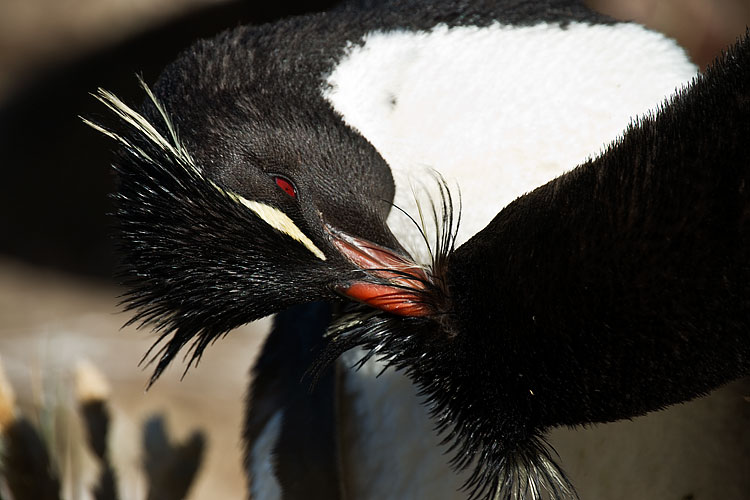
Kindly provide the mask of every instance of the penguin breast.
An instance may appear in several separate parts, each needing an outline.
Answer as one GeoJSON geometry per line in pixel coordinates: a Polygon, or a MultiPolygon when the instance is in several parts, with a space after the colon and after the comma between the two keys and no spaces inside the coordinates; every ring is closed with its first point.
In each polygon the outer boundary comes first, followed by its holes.
{"type": "MultiPolygon", "coordinates": [[[[497,23],[485,27],[440,25],[429,31],[371,32],[336,65],[327,78],[325,97],[346,122],[370,141],[390,166],[396,183],[395,204],[411,214],[418,214],[414,193],[429,193],[434,183],[424,181],[426,171],[435,170],[460,189],[463,208],[457,246],[484,227],[510,201],[585,161],[619,136],[633,118],[652,110],[694,76],[698,70],[674,41],[638,25],[627,23],[604,25],[572,22],[564,26],[547,22],[521,27],[497,23]]],[[[401,243],[420,260],[428,258],[416,227],[400,211],[393,210],[388,222],[401,243]]]]}

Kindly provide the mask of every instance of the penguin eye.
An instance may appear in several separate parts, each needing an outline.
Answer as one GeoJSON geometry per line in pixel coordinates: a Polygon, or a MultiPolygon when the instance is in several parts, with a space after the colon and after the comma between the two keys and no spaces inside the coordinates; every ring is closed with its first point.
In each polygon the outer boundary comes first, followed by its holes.
{"type": "Polygon", "coordinates": [[[295,187],[293,183],[289,180],[281,176],[274,176],[273,178],[277,185],[285,192],[291,197],[295,199],[297,198],[297,192],[295,187]]]}

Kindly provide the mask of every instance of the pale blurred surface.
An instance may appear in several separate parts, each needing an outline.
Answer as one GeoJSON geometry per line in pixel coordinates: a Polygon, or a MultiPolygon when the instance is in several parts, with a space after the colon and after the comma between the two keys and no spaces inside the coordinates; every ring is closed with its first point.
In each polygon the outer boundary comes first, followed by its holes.
{"type": "MultiPolygon", "coordinates": [[[[28,408],[35,400],[55,398],[69,399],[76,362],[86,359],[103,371],[112,387],[111,402],[116,420],[115,427],[127,429],[124,433],[115,434],[111,450],[139,450],[141,439],[140,426],[147,417],[156,413],[164,414],[175,436],[182,440],[195,429],[205,430],[208,441],[205,462],[190,497],[196,499],[241,498],[244,490],[241,460],[240,428],[249,369],[269,321],[264,321],[237,330],[207,351],[199,366],[180,380],[184,365],[176,362],[148,392],[144,392],[150,369],[139,369],[138,362],[154,340],[154,335],[131,327],[120,329],[128,316],[117,312],[117,297],[122,292],[117,287],[56,272],[34,269],[17,262],[0,258],[0,354],[5,368],[23,407],[28,408]]],[[[128,485],[123,485],[124,491],[133,491],[128,485]]],[[[127,496],[125,500],[139,497],[127,496]]]]}
{"type": "MultiPolygon", "coordinates": [[[[240,442],[242,403],[247,384],[248,370],[262,340],[260,333],[268,324],[239,329],[207,350],[201,365],[180,382],[182,363],[178,363],[147,393],[143,392],[150,373],[136,365],[155,337],[147,332],[120,328],[128,317],[118,312],[117,297],[123,290],[108,283],[26,264],[26,254],[21,250],[12,258],[0,257],[0,355],[22,401],[27,404],[45,383],[66,388],[76,361],[85,357],[104,371],[113,387],[113,406],[137,425],[152,412],[166,412],[175,435],[182,437],[197,427],[205,430],[209,439],[205,465],[190,499],[242,498],[244,494],[240,442]]],[[[24,89],[50,66],[64,66],[66,62],[120,42],[190,10],[227,2],[220,0],[0,0],[0,103],[18,89],[24,89]]],[[[735,40],[750,22],[750,0],[589,0],[589,4],[617,18],[638,20],[679,40],[702,67],[714,58],[720,49],[735,40]]],[[[20,203],[0,211],[0,217],[19,218],[29,216],[28,207],[20,203]]],[[[57,228],[59,221],[46,226],[35,220],[18,224],[43,233],[57,228]]],[[[35,193],[30,182],[21,181],[18,187],[27,199],[35,193]]],[[[27,154],[45,164],[51,163],[41,152],[32,151],[27,154]]],[[[32,168],[8,163],[0,154],[0,168],[32,168]]],[[[47,177],[32,172],[32,181],[45,183],[47,177]]],[[[49,133],[64,137],[69,124],[49,133]]],[[[24,233],[2,233],[1,237],[25,238],[24,233]]],[[[74,144],[76,150],[86,152],[91,143],[74,144]]],[[[71,175],[86,179],[86,170],[73,171],[71,175]]],[[[62,158],[60,168],[67,168],[73,160],[62,158]]],[[[89,188],[102,196],[100,184],[89,188]]],[[[88,87],[75,90],[81,95],[93,88],[88,87]]],[[[81,111],[66,110],[73,118],[81,111]]],[[[43,207],[51,214],[59,207],[43,207]]],[[[149,59],[148,51],[143,51],[143,60],[149,59]]],[[[7,131],[17,126],[9,122],[7,131]]],[[[36,205],[50,197],[40,197],[36,205]]]]}

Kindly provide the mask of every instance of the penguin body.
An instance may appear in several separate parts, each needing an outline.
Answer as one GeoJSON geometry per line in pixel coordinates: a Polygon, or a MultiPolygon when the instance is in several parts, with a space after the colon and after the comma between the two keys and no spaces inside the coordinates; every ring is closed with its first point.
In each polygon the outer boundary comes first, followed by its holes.
{"type": "MultiPolygon", "coordinates": [[[[430,26],[373,29],[348,42],[317,87],[346,123],[363,135],[389,164],[396,185],[395,204],[411,214],[417,214],[414,192],[430,188],[430,169],[455,182],[462,189],[462,219],[457,243],[461,244],[490,221],[501,208],[520,195],[575,167],[616,139],[632,118],[653,109],[696,74],[697,69],[673,41],[632,23],[616,23],[593,16],[574,22],[563,12],[555,20],[543,9],[517,20],[512,10],[451,26],[442,21],[430,26]]],[[[340,422],[341,477],[351,498],[461,498],[460,488],[469,476],[452,472],[426,407],[409,378],[372,360],[359,369],[350,369],[364,354],[357,349],[342,357],[342,403],[349,406],[347,422],[340,422]]],[[[393,210],[388,222],[400,242],[425,262],[428,252],[414,224],[402,212],[393,210]]],[[[279,432],[283,409],[268,424],[269,435],[279,432]]],[[[249,471],[250,477],[261,477],[262,473],[249,471]]],[[[309,33],[314,40],[324,35],[309,33]]]]}
{"type": "Polygon", "coordinates": [[[129,304],[139,318],[163,328],[166,343],[154,377],[192,339],[196,353],[239,324],[296,306],[278,317],[256,370],[245,433],[252,498],[314,498],[539,498],[545,488],[554,499],[576,496],[544,440],[546,429],[633,417],[700,394],[748,372],[747,335],[747,270],[737,257],[747,246],[742,165],[748,155],[717,116],[732,115],[738,135],[747,128],[746,109],[726,107],[727,98],[742,103],[745,49],[715,72],[663,103],[697,71],[676,43],[636,25],[611,21],[569,1],[508,1],[455,6],[448,2],[404,2],[365,12],[349,8],[257,27],[241,27],[193,46],[164,72],[141,116],[110,97],[102,98],[141,134],[133,138],[110,132],[127,150],[120,162],[120,215],[133,288],[129,304]],[[299,457],[328,466],[326,488],[288,465],[299,457]],[[341,355],[309,393],[301,365],[341,355]],[[698,115],[728,137],[716,150],[689,134],[700,133],[698,115]],[[728,165],[718,186],[700,177],[695,161],[703,156],[710,166],[728,165]],[[316,300],[331,304],[332,326],[318,316],[316,300]],[[698,333],[710,323],[719,334],[704,343],[698,333]],[[700,260],[706,272],[687,273],[700,260]],[[680,150],[682,129],[691,139],[680,150]],[[684,176],[670,168],[684,163],[684,176]],[[650,208],[665,220],[641,212],[650,208]]]}
{"type": "MultiPolygon", "coordinates": [[[[676,43],[636,25],[625,23],[610,24],[568,23],[564,17],[557,22],[522,25],[495,23],[484,27],[439,25],[427,30],[368,33],[363,44],[352,47],[327,78],[326,98],[348,123],[366,137],[390,165],[396,184],[395,204],[411,214],[417,213],[414,191],[423,190],[431,168],[461,186],[462,219],[456,244],[463,243],[484,226],[510,201],[576,166],[617,138],[633,117],[649,112],[694,76],[697,70],[676,43]]],[[[389,371],[375,378],[384,368],[373,360],[360,370],[346,373],[343,383],[356,415],[345,437],[345,462],[358,464],[352,482],[353,498],[462,498],[458,491],[469,475],[452,473],[442,452],[424,403],[416,397],[417,390],[404,375],[389,371]]],[[[394,209],[388,222],[400,242],[425,261],[429,256],[419,233],[408,218],[394,209]]],[[[344,363],[353,366],[362,353],[357,351],[344,356],[344,363]]]]}

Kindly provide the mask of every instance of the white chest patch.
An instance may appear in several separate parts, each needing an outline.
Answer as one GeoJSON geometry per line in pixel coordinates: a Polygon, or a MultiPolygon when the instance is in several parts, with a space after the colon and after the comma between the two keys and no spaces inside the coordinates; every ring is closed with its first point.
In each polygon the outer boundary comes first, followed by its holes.
{"type": "MultiPolygon", "coordinates": [[[[488,28],[440,26],[429,32],[377,32],[366,35],[363,45],[354,45],[329,76],[324,95],[346,122],[369,140],[390,165],[397,185],[396,204],[415,215],[411,183],[418,192],[433,182],[425,178],[425,169],[435,169],[462,192],[463,216],[457,244],[461,244],[487,224],[510,201],[585,161],[622,133],[631,119],[654,108],[698,71],[674,41],[635,24],[597,25],[573,23],[564,28],[549,23],[520,28],[496,24],[488,28]]],[[[394,211],[388,222],[405,247],[418,251],[419,235],[405,218],[394,211]]]]}
{"type": "Polygon", "coordinates": [[[269,420],[263,429],[257,441],[253,444],[251,452],[249,473],[251,478],[250,498],[261,500],[281,500],[282,492],[281,487],[275,475],[273,450],[280,434],[283,415],[282,411],[277,411],[269,420]]]}
{"type": "MultiPolygon", "coordinates": [[[[416,215],[412,185],[416,192],[435,184],[424,172],[432,168],[461,189],[463,209],[458,245],[483,228],[507,203],[601,152],[606,145],[620,135],[631,119],[653,109],[698,71],[675,42],[631,23],[607,26],[572,23],[564,29],[550,23],[518,28],[497,24],[487,29],[438,27],[429,32],[399,31],[367,34],[362,45],[354,45],[328,78],[324,95],[346,122],[368,139],[390,165],[396,184],[396,205],[416,215]]],[[[463,480],[451,472],[425,409],[420,405],[414,386],[402,375],[389,372],[375,379],[380,367],[370,361],[361,372],[347,374],[346,390],[354,400],[357,434],[345,436],[345,460],[356,462],[353,498],[462,498],[467,495],[455,492],[463,480]]],[[[406,219],[394,210],[388,222],[398,239],[420,259],[426,258],[418,232],[406,219]]]]}
{"type": "MultiPolygon", "coordinates": [[[[344,380],[344,391],[352,406],[350,420],[342,426],[342,455],[349,497],[360,500],[407,499],[460,499],[468,496],[458,492],[469,474],[456,474],[448,466],[450,455],[446,455],[427,410],[417,393],[417,389],[405,375],[390,369],[380,375],[383,365],[371,359],[358,371],[347,371],[344,380]]],[[[363,351],[356,349],[343,354],[341,360],[345,367],[352,366],[364,355],[363,351]]]]}

